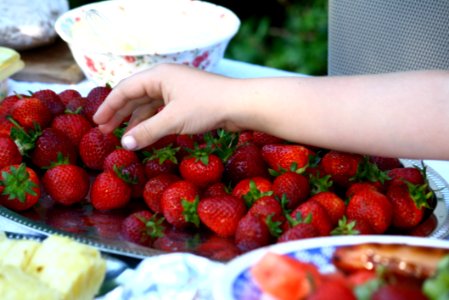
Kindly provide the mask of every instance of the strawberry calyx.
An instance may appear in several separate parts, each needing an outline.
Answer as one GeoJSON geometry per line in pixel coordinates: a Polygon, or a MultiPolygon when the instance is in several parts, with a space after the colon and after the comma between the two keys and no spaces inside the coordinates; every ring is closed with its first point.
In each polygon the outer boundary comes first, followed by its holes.
{"type": "Polygon", "coordinates": [[[145,218],[141,216],[138,216],[138,218],[145,226],[145,233],[152,238],[156,238],[164,236],[162,223],[164,222],[165,218],[161,216],[160,217],[157,213],[152,216],[153,217],[147,218],[145,218]]]}
{"type": "Polygon", "coordinates": [[[199,216],[197,212],[197,208],[199,203],[199,198],[197,195],[194,200],[195,201],[189,201],[185,199],[181,199],[181,203],[183,208],[183,215],[186,222],[194,224],[196,228],[198,228],[200,224],[200,220],[199,216]]]}
{"type": "Polygon", "coordinates": [[[135,176],[131,176],[131,174],[123,171],[124,167],[122,166],[113,165],[113,171],[116,175],[116,176],[122,180],[126,183],[131,184],[137,184],[138,182],[138,178],[135,176]]]}
{"type": "Polygon", "coordinates": [[[51,166],[46,166],[41,169],[50,169],[60,165],[66,165],[70,164],[70,161],[68,156],[64,156],[61,152],[58,152],[56,161],[52,161],[50,165],[51,166]]]}
{"type": "Polygon", "coordinates": [[[356,235],[360,234],[360,231],[355,228],[356,224],[356,220],[353,220],[349,222],[348,221],[345,215],[338,222],[337,227],[331,231],[331,235],[356,235]]]}
{"type": "Polygon", "coordinates": [[[159,149],[155,149],[151,152],[144,151],[143,153],[145,157],[143,160],[143,164],[150,160],[157,160],[159,164],[163,164],[167,160],[172,162],[176,164],[178,163],[176,156],[177,153],[180,149],[180,147],[176,147],[174,148],[171,144],[167,146],[159,149]]]}
{"type": "Polygon", "coordinates": [[[313,216],[312,213],[310,213],[304,218],[301,213],[302,212],[298,212],[293,218],[290,214],[286,214],[285,216],[288,222],[291,227],[295,227],[297,225],[302,223],[307,224],[311,223],[312,221],[313,216]]]}
{"type": "Polygon", "coordinates": [[[314,195],[323,192],[329,191],[332,186],[333,186],[333,182],[331,179],[331,175],[320,176],[320,175],[319,171],[315,174],[310,174],[309,176],[310,190],[310,195],[314,195]]]}
{"type": "Polygon", "coordinates": [[[295,162],[293,162],[288,169],[281,167],[278,168],[278,170],[271,169],[271,168],[268,170],[270,175],[276,177],[287,172],[291,172],[299,174],[303,174],[309,166],[308,164],[307,164],[301,168],[298,168],[298,164],[295,162]]]}
{"type": "Polygon", "coordinates": [[[374,163],[370,161],[369,156],[365,155],[360,163],[359,163],[356,175],[350,178],[350,181],[358,181],[379,182],[383,185],[386,181],[390,179],[386,171],[380,170],[378,166],[374,163]]]}
{"type": "Polygon", "coordinates": [[[234,152],[237,147],[239,138],[239,134],[234,132],[230,132],[223,129],[217,129],[215,136],[210,133],[205,133],[204,137],[207,147],[212,148],[212,153],[216,155],[223,161],[227,161],[231,156],[234,152]]]}
{"type": "Polygon", "coordinates": [[[259,190],[255,181],[254,180],[250,180],[249,185],[249,190],[244,196],[243,194],[243,198],[247,207],[248,208],[249,208],[260,198],[266,196],[271,196],[273,195],[273,191],[271,191],[263,192],[259,190]]]}
{"type": "Polygon", "coordinates": [[[282,222],[278,221],[274,221],[273,218],[275,214],[273,213],[271,214],[270,214],[266,217],[265,222],[267,226],[269,231],[272,236],[277,238],[277,237],[281,236],[282,232],[283,232],[281,226],[282,222]]]}
{"type": "Polygon", "coordinates": [[[18,199],[21,203],[25,202],[27,195],[37,196],[37,193],[33,190],[39,186],[30,180],[30,176],[28,172],[24,163],[21,163],[18,167],[14,166],[10,166],[9,171],[2,171],[2,180],[0,181],[0,185],[4,186],[3,195],[8,195],[8,200],[18,199]]]}
{"type": "Polygon", "coordinates": [[[418,209],[426,208],[430,208],[429,201],[427,200],[431,199],[434,195],[433,191],[430,189],[428,183],[420,184],[417,185],[409,182],[408,181],[404,181],[408,188],[409,194],[411,198],[415,204],[418,209]]]}
{"type": "Polygon", "coordinates": [[[13,139],[22,155],[27,155],[29,151],[34,148],[37,140],[41,135],[42,131],[40,127],[36,122],[34,125],[34,130],[27,131],[16,121],[12,118],[8,116],[8,120],[13,124],[10,134],[12,139],[13,139]]]}

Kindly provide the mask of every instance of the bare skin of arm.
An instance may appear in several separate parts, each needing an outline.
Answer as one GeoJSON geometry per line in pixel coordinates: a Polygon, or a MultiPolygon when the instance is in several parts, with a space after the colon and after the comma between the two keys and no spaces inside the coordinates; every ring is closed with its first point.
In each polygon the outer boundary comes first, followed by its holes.
{"type": "Polygon", "coordinates": [[[160,65],[151,69],[132,76],[118,84],[100,107],[94,118],[102,131],[111,133],[127,116],[132,115],[127,132],[122,141],[125,148],[136,150],[150,144],[168,134],[188,134],[199,133],[218,128],[234,131],[245,129],[259,130],[294,142],[343,151],[391,157],[449,160],[449,71],[419,71],[374,75],[327,77],[289,77],[237,79],[217,75],[178,65],[160,65]],[[164,109],[155,115],[157,108],[165,104],[164,109]]]}

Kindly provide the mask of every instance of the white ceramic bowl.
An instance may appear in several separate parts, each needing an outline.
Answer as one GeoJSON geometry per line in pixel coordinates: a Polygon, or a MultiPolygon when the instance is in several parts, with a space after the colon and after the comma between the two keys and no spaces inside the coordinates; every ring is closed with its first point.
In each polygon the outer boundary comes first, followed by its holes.
{"type": "Polygon", "coordinates": [[[210,71],[212,70],[223,56],[229,42],[236,34],[240,25],[240,20],[233,12],[226,8],[207,2],[192,0],[111,0],[89,4],[70,10],[58,18],[55,25],[55,29],[58,34],[68,45],[72,52],[74,58],[88,79],[99,85],[109,84],[113,86],[123,79],[135,73],[161,63],[179,63],[210,71]],[[93,9],[104,17],[98,21],[90,22],[87,13],[93,9]]]}

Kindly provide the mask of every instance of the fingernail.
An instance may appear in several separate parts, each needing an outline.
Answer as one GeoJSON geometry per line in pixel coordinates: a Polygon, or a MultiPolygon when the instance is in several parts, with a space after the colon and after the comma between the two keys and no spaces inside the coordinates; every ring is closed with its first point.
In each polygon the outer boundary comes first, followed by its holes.
{"type": "Polygon", "coordinates": [[[137,146],[136,140],[131,135],[127,135],[122,138],[122,144],[125,149],[130,150],[134,150],[137,146]]]}

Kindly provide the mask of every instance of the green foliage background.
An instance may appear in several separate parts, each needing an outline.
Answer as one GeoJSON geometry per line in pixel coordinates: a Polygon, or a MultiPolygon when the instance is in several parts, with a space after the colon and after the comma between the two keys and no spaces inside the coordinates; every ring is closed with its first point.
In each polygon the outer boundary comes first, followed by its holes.
{"type": "MultiPolygon", "coordinates": [[[[241,20],[241,26],[236,36],[231,41],[225,55],[228,58],[311,75],[325,75],[327,71],[327,0],[213,0],[208,0],[210,2],[224,6],[234,11],[241,20]]],[[[70,6],[74,7],[95,1],[83,0],[70,0],[70,6]]]]}

